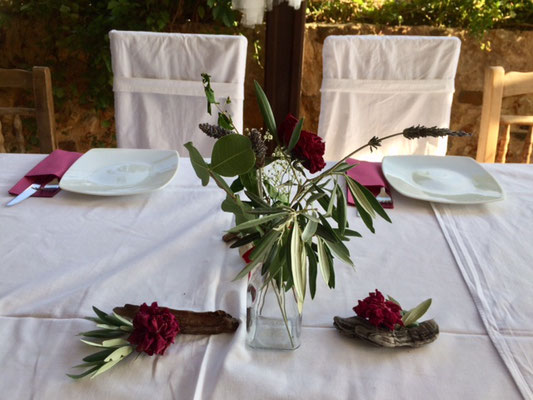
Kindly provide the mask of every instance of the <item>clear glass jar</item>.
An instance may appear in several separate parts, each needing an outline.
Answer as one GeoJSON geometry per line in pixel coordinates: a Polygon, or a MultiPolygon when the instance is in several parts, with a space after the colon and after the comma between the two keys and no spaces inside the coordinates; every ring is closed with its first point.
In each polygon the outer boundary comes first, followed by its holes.
{"type": "Polygon", "coordinates": [[[246,342],[249,347],[256,348],[286,350],[296,350],[300,345],[301,325],[302,317],[298,310],[297,303],[293,289],[286,291],[280,289],[274,280],[265,285],[264,277],[261,273],[262,265],[258,265],[250,275],[248,280],[247,295],[247,331],[246,342]]]}

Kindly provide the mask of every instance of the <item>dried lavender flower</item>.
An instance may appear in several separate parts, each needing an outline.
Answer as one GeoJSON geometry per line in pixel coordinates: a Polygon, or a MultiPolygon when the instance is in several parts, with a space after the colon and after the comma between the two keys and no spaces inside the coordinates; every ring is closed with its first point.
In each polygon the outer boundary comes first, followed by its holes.
{"type": "Polygon", "coordinates": [[[264,165],[267,148],[263,139],[261,132],[254,128],[250,132],[250,139],[252,143],[252,149],[254,150],[256,157],[256,167],[260,168],[264,165]]]}
{"type": "Polygon", "coordinates": [[[439,128],[435,126],[430,128],[424,126],[418,125],[404,129],[402,133],[405,138],[410,139],[414,139],[428,137],[459,136],[457,137],[471,136],[470,134],[463,131],[453,131],[449,129],[445,128],[439,128]]]}
{"type": "Polygon", "coordinates": [[[200,125],[199,123],[199,128],[207,135],[213,138],[218,139],[229,134],[230,134],[234,133],[231,131],[218,126],[207,123],[201,123],[200,125]]]}

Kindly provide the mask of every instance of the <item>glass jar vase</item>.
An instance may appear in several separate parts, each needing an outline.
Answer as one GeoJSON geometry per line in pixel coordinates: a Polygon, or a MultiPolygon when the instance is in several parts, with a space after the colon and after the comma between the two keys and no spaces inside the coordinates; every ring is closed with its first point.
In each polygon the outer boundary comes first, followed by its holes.
{"type": "Polygon", "coordinates": [[[246,342],[249,347],[256,348],[286,350],[296,350],[300,345],[301,326],[302,316],[298,310],[297,301],[293,289],[286,291],[280,287],[274,279],[267,283],[261,273],[262,265],[258,265],[249,276],[247,290],[247,331],[246,342]]]}

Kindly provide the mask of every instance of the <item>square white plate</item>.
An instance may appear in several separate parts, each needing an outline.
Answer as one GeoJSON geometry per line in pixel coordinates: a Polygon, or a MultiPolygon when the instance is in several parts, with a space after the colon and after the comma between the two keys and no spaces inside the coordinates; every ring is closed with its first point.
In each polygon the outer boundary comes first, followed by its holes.
{"type": "Polygon", "coordinates": [[[504,197],[503,190],[495,179],[479,164],[473,158],[457,156],[388,156],[383,159],[382,167],[384,175],[393,188],[405,196],[417,199],[441,203],[464,204],[473,204],[489,202],[500,200],[504,197]]]}
{"type": "Polygon", "coordinates": [[[179,161],[178,152],[171,150],[132,149],[99,148],[90,150],[81,157],[69,168],[60,181],[60,188],[68,191],[86,194],[106,196],[133,195],[161,189],[169,183],[177,172],[179,161]]]}

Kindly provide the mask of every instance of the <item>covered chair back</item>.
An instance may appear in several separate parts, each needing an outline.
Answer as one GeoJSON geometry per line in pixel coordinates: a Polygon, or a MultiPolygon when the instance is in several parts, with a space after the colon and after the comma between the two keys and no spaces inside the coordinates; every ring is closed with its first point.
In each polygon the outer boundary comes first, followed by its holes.
{"type": "MultiPolygon", "coordinates": [[[[356,148],[366,143],[374,136],[380,137],[399,132],[408,127],[419,124],[430,127],[448,128],[454,89],[454,82],[460,51],[460,40],[452,37],[386,36],[330,36],[325,39],[323,50],[323,73],[319,134],[326,142],[326,160],[338,160],[356,148]]],[[[447,138],[432,138],[410,141],[401,136],[382,143],[381,148],[372,152],[368,150],[357,154],[357,158],[366,160],[379,161],[386,155],[413,154],[445,155],[447,148],[447,138]]]]}
{"type": "Polygon", "coordinates": [[[111,31],[110,37],[113,73],[113,88],[115,96],[115,112],[118,147],[174,149],[181,155],[189,154],[183,145],[192,140],[203,156],[210,156],[214,141],[199,130],[198,125],[204,122],[217,124],[218,112],[214,106],[212,116],[208,115],[201,74],[206,73],[211,76],[211,85],[223,110],[227,110],[232,117],[237,130],[242,131],[244,85],[247,39],[243,36],[111,31]],[[229,96],[231,103],[225,101],[229,96]]]}

